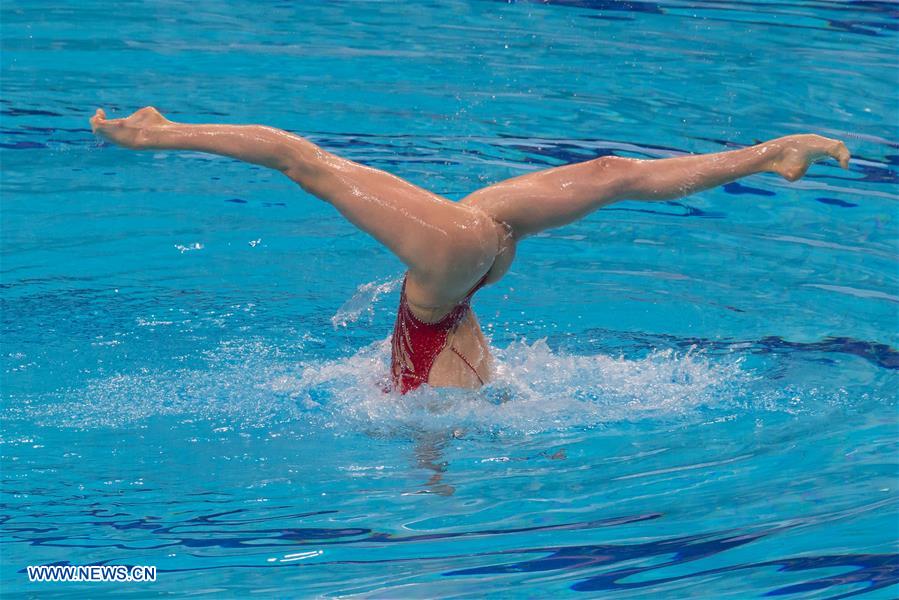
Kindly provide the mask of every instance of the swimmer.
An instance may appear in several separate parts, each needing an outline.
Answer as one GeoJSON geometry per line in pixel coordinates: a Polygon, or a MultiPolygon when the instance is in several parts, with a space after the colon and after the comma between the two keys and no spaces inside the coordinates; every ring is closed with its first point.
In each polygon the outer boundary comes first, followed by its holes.
{"type": "Polygon", "coordinates": [[[280,171],[307,192],[334,206],[346,219],[391,250],[407,266],[392,341],[391,372],[394,388],[402,394],[421,386],[477,388],[491,379],[491,354],[478,322],[469,305],[475,291],[502,278],[512,264],[518,241],[542,231],[571,223],[605,206],[623,200],[653,201],[672,200],[758,173],[773,172],[792,182],[802,177],[812,163],[832,156],[846,169],[851,156],[843,142],[811,134],[790,135],[745,148],[719,153],[650,160],[606,156],[522,175],[479,189],[456,203],[388,173],[340,157],[293,133],[260,125],[185,124],[169,121],[153,107],[145,107],[122,119],[108,119],[101,108],[90,120],[93,132],[118,145],[135,150],[192,150],[227,156],[280,171]]]}

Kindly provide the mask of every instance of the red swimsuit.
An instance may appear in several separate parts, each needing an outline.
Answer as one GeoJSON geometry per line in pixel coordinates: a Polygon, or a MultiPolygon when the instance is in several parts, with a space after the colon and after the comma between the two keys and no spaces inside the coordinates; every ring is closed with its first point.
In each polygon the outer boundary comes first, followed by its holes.
{"type": "MultiPolygon", "coordinates": [[[[449,335],[459,324],[470,310],[470,298],[483,285],[486,278],[486,273],[483,279],[466,295],[464,299],[439,321],[431,323],[422,321],[413,314],[408,304],[406,296],[406,279],[404,278],[397,318],[392,338],[391,368],[394,388],[402,394],[415,389],[428,381],[429,375],[436,358],[446,346],[449,335]]],[[[457,354],[472,370],[483,385],[483,382],[472,365],[458,350],[451,346],[451,350],[457,354]]]]}

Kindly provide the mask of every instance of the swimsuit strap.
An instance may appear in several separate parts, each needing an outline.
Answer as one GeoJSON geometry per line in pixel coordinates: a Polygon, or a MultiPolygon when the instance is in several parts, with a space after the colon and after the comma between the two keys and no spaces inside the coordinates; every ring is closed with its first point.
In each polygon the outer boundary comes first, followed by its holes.
{"type": "Polygon", "coordinates": [[[481,385],[485,383],[475,368],[465,356],[458,350],[454,346],[450,346],[451,351],[453,351],[471,370],[477,378],[481,385]]]}

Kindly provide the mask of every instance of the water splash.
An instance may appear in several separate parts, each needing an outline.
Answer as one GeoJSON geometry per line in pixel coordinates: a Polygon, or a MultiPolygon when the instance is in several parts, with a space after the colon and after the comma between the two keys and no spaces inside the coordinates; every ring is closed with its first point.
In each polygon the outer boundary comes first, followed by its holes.
{"type": "Polygon", "coordinates": [[[173,246],[183,254],[186,252],[201,250],[205,247],[201,242],[194,242],[187,245],[177,244],[173,246]]]}
{"type": "Polygon", "coordinates": [[[734,406],[751,375],[741,370],[739,357],[716,362],[697,351],[679,355],[671,351],[654,351],[641,360],[603,355],[571,355],[552,350],[544,339],[530,344],[520,340],[503,349],[494,348],[496,372],[493,382],[476,392],[454,389],[436,389],[425,386],[407,395],[385,394],[381,390],[386,382],[371,375],[388,373],[389,345],[386,339],[361,351],[349,359],[310,365],[291,384],[281,380],[281,390],[290,388],[293,395],[309,403],[325,397],[322,408],[339,420],[374,434],[395,435],[408,431],[436,430],[490,433],[505,432],[534,433],[578,427],[595,427],[614,422],[680,418],[706,407],[734,406]]]}
{"type": "MultiPolygon", "coordinates": [[[[753,376],[741,368],[741,357],[710,358],[701,352],[652,351],[645,357],[636,359],[603,355],[573,355],[551,349],[545,341],[514,343],[503,349],[495,349],[496,379],[479,392],[423,387],[405,396],[386,392],[390,347],[387,338],[344,358],[296,362],[295,357],[303,348],[278,349],[262,340],[241,340],[224,343],[204,356],[204,364],[197,367],[121,373],[92,380],[81,388],[61,390],[53,403],[32,403],[26,408],[14,409],[9,416],[30,418],[42,424],[79,427],[121,427],[157,417],[174,417],[185,423],[200,421],[249,428],[301,423],[303,429],[404,437],[417,432],[464,430],[467,434],[532,433],[580,427],[596,427],[617,422],[664,422],[703,415],[704,410],[744,406],[745,388],[753,376]]],[[[780,410],[788,403],[773,403],[762,408],[780,410]]]]}
{"type": "Polygon", "coordinates": [[[372,322],[374,315],[374,308],[379,299],[385,294],[391,292],[398,287],[403,278],[397,278],[384,281],[374,281],[360,285],[352,297],[343,304],[331,318],[331,322],[334,328],[345,327],[349,324],[354,323],[365,313],[368,317],[368,323],[372,322]]]}

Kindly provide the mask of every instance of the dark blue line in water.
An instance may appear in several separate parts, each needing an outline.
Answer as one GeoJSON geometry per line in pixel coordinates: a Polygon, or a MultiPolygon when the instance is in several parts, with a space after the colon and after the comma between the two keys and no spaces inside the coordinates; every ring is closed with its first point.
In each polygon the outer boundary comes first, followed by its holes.
{"type": "Polygon", "coordinates": [[[761,564],[780,566],[779,572],[795,572],[811,569],[849,567],[857,567],[857,569],[840,575],[819,578],[811,581],[787,586],[767,592],[765,596],[778,596],[830,588],[837,586],[866,583],[867,587],[830,597],[834,600],[848,597],[888,587],[899,583],[899,554],[865,554],[861,555],[839,555],[782,559],[761,564]]]}
{"type": "Polygon", "coordinates": [[[389,534],[376,535],[372,539],[376,541],[395,542],[411,542],[415,541],[447,539],[463,537],[471,537],[490,536],[544,531],[585,530],[629,524],[653,520],[662,517],[662,513],[649,513],[640,515],[610,518],[592,521],[555,525],[536,526],[519,528],[478,530],[469,532],[462,532],[429,534],[395,537],[389,534]]]}
{"type": "Polygon", "coordinates": [[[753,187],[737,182],[731,182],[723,186],[724,191],[730,194],[737,195],[750,194],[762,196],[774,196],[777,194],[772,191],[753,187]]]}
{"type": "Polygon", "coordinates": [[[618,206],[603,208],[603,212],[613,212],[617,211],[624,212],[632,212],[652,214],[674,217],[693,217],[715,219],[720,219],[726,217],[725,213],[714,211],[705,211],[678,201],[666,201],[663,205],[681,207],[684,212],[676,213],[648,208],[630,208],[618,206]]]}
{"type": "MultiPolygon", "coordinates": [[[[244,509],[239,509],[191,518],[183,522],[166,525],[157,517],[141,517],[118,521],[114,520],[90,521],[93,526],[112,528],[119,531],[144,530],[160,537],[161,544],[133,547],[119,543],[73,544],[66,536],[27,537],[19,540],[34,546],[77,548],[114,548],[124,550],[169,548],[180,546],[190,548],[254,548],[295,546],[299,544],[336,545],[367,543],[410,543],[451,539],[552,531],[590,530],[654,520],[661,517],[662,513],[651,513],[581,522],[506,529],[495,529],[442,533],[396,536],[392,534],[380,533],[368,528],[304,528],[288,527],[265,529],[224,529],[230,527],[263,521],[267,519],[232,520],[220,521],[219,517],[241,513],[244,509]]],[[[3,530],[12,537],[22,533],[49,533],[53,530],[13,526],[7,524],[3,530]]],[[[338,512],[331,510],[279,517],[281,519],[296,519],[338,512]]]]}
{"type": "MultiPolygon", "coordinates": [[[[219,525],[230,525],[255,523],[269,520],[265,518],[254,518],[235,520],[221,521],[220,518],[225,516],[241,514],[247,512],[247,509],[233,509],[231,510],[218,512],[207,515],[201,515],[188,520],[185,522],[194,523],[198,522],[205,523],[211,523],[219,525]]],[[[314,516],[319,516],[338,513],[337,510],[329,509],[331,510],[321,510],[294,514],[282,516],[281,518],[298,519],[314,516]]]]}
{"type": "Polygon", "coordinates": [[[637,582],[621,583],[626,579],[649,572],[706,558],[755,541],[783,529],[775,528],[764,532],[733,535],[717,538],[710,535],[697,535],[633,545],[593,545],[537,548],[496,552],[495,556],[537,552],[546,552],[547,556],[518,562],[497,564],[445,572],[444,576],[496,575],[554,571],[578,571],[661,556],[673,555],[672,559],[649,566],[619,569],[586,578],[570,586],[573,591],[590,592],[646,588],[716,574],[776,566],[782,571],[798,571],[823,568],[858,567],[848,573],[820,578],[767,591],[766,596],[778,596],[853,584],[868,584],[864,588],[831,597],[843,598],[887,587],[899,583],[899,555],[891,554],[842,555],[790,558],[731,566],[657,579],[643,579],[637,582]]]}
{"type": "Polygon", "coordinates": [[[6,108],[0,109],[0,114],[8,116],[49,116],[60,117],[65,115],[60,113],[51,111],[10,107],[11,108],[6,108]]]}
{"type": "MultiPolygon", "coordinates": [[[[749,10],[758,13],[762,7],[765,13],[772,14],[773,20],[749,20],[707,15],[700,12],[707,7],[700,2],[667,5],[663,6],[655,2],[620,0],[521,0],[522,3],[535,3],[602,12],[609,12],[662,15],[671,13],[665,8],[672,8],[678,10],[699,10],[691,17],[698,20],[732,23],[744,27],[751,25],[769,27],[825,31],[837,30],[842,32],[870,36],[882,36],[884,31],[895,31],[899,28],[896,24],[885,20],[881,21],[845,19],[831,19],[822,16],[808,15],[823,22],[825,26],[802,24],[776,20],[778,13],[775,9],[808,9],[808,5],[766,2],[762,3],[749,3],[749,10]]],[[[842,7],[839,3],[822,6],[829,10],[851,11],[858,8],[864,8],[875,13],[880,13],[887,18],[897,18],[897,7],[888,3],[876,3],[850,2],[842,7]]],[[[589,14],[587,18],[606,20],[622,20],[633,21],[636,17],[598,14],[589,14]]],[[[673,13],[678,18],[685,18],[685,14],[673,13]]],[[[739,3],[732,3],[737,7],[739,12],[739,3]]]]}
{"type": "Polygon", "coordinates": [[[505,146],[527,154],[519,160],[523,163],[544,165],[577,163],[605,156],[615,155],[613,151],[607,148],[586,148],[577,144],[562,142],[552,142],[542,143],[529,142],[512,144],[505,146]]]}
{"type": "Polygon", "coordinates": [[[899,369],[899,352],[886,344],[855,339],[847,337],[829,337],[817,342],[790,342],[778,336],[770,336],[757,341],[758,348],[764,353],[770,353],[782,350],[798,351],[803,353],[812,352],[841,353],[854,355],[887,369],[899,369]]]}
{"type": "Polygon", "coordinates": [[[663,14],[664,11],[660,5],[654,2],[634,0],[525,0],[522,3],[528,4],[535,3],[601,11],[630,12],[653,14],[663,14]]]}
{"type": "Polygon", "coordinates": [[[862,173],[864,177],[854,181],[862,181],[874,183],[887,183],[892,184],[899,183],[899,174],[895,171],[884,164],[869,165],[867,164],[860,164],[856,163],[852,163],[852,171],[862,173]]]}
{"type": "Polygon", "coordinates": [[[701,571],[685,575],[630,583],[619,583],[619,580],[658,568],[678,564],[677,560],[649,567],[620,570],[587,579],[571,586],[574,591],[589,591],[635,589],[724,573],[777,566],[779,572],[796,572],[813,569],[846,567],[855,569],[839,575],[819,578],[770,590],[764,596],[781,596],[856,584],[867,584],[865,587],[828,597],[832,600],[854,596],[885,588],[899,583],[899,554],[863,554],[859,555],[842,555],[810,556],[744,564],[701,571]]]}
{"type": "Polygon", "coordinates": [[[870,21],[831,20],[830,20],[827,21],[830,28],[839,30],[844,32],[872,36],[880,36],[884,34],[882,30],[893,31],[897,29],[895,24],[887,23],[881,23],[870,21]]]}
{"type": "Polygon", "coordinates": [[[20,141],[22,142],[8,143],[0,143],[0,147],[8,149],[22,150],[27,149],[46,149],[48,146],[42,143],[30,141],[20,141]]]}
{"type": "MultiPolygon", "coordinates": [[[[715,538],[710,534],[689,536],[639,544],[612,544],[535,548],[526,551],[537,553],[548,553],[548,556],[512,563],[498,564],[446,572],[444,576],[502,574],[595,568],[599,566],[674,554],[671,560],[650,566],[618,570],[596,577],[592,577],[571,586],[575,591],[589,591],[603,589],[625,588],[631,585],[638,587],[642,584],[632,584],[618,585],[616,581],[634,574],[705,558],[754,541],[766,536],[769,532],[715,538]]],[[[519,554],[520,550],[509,550],[495,553],[496,555],[519,554]]]]}
{"type": "Polygon", "coordinates": [[[816,198],[817,201],[825,204],[843,207],[856,207],[859,205],[857,204],[845,201],[840,199],[824,197],[820,197],[816,198]]]}
{"type": "Polygon", "coordinates": [[[603,348],[613,348],[617,351],[632,349],[637,353],[647,348],[666,348],[688,349],[694,347],[713,352],[731,353],[735,346],[742,352],[764,355],[782,353],[811,354],[818,353],[847,354],[859,357],[877,366],[892,370],[899,369],[899,351],[884,343],[857,339],[848,337],[827,337],[815,342],[792,342],[777,336],[770,336],[756,340],[714,339],[695,337],[681,337],[663,334],[653,335],[604,329],[589,329],[585,332],[588,337],[606,341],[603,348]]]}
{"type": "MultiPolygon", "coordinates": [[[[890,18],[899,19],[899,8],[895,1],[869,0],[849,0],[848,6],[854,8],[864,8],[876,13],[882,13],[890,18]]],[[[849,10],[838,6],[834,10],[849,10]]]]}
{"type": "Polygon", "coordinates": [[[636,20],[634,17],[617,15],[600,14],[598,15],[588,15],[587,18],[605,21],[618,21],[631,22],[636,20]]]}

